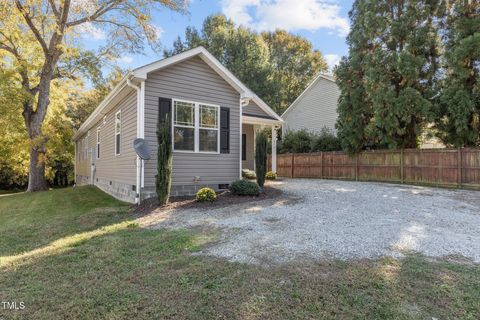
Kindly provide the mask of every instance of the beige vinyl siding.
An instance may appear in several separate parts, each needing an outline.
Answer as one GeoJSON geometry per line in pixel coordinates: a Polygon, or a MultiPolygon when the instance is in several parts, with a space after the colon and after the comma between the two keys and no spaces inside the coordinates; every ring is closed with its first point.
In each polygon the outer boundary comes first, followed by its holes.
{"type": "Polygon", "coordinates": [[[251,100],[248,105],[243,107],[242,114],[250,116],[249,115],[257,116],[270,118],[272,117],[268,114],[262,109],[252,100],[251,100]]]}
{"type": "Polygon", "coordinates": [[[337,117],[337,104],[340,92],[336,84],[332,81],[321,78],[319,78],[290,109],[287,113],[282,116],[285,121],[285,129],[287,130],[295,131],[303,129],[318,132],[324,127],[334,130],[337,117]]]}
{"type": "Polygon", "coordinates": [[[251,124],[243,124],[242,127],[242,134],[246,134],[246,160],[242,160],[242,167],[243,169],[247,169],[254,170],[254,126],[251,124]]]}
{"type": "Polygon", "coordinates": [[[106,122],[104,125],[102,120],[100,121],[91,128],[91,143],[96,149],[96,131],[98,126],[100,126],[100,159],[93,159],[96,164],[96,178],[134,185],[136,181],[136,169],[135,164],[136,154],[133,148],[133,141],[136,137],[136,111],[137,113],[136,103],[137,96],[135,91],[133,91],[121,101],[110,111],[106,115],[106,122]],[[121,131],[120,154],[115,156],[115,113],[121,110],[121,131]]]}
{"type": "MultiPolygon", "coordinates": [[[[103,119],[99,121],[90,127],[89,146],[89,152],[88,159],[77,161],[76,174],[90,177],[91,173],[91,162],[95,163],[96,168],[95,177],[95,183],[97,178],[109,181],[134,185],[136,181],[136,172],[135,163],[136,155],[133,146],[133,141],[136,137],[136,92],[132,91],[110,111],[105,115],[106,123],[103,123],[103,119]],[[121,109],[121,154],[115,155],[115,133],[114,123],[115,113],[121,109]],[[96,150],[97,146],[96,142],[98,126],[100,129],[100,159],[96,158],[96,150]],[[93,159],[90,158],[93,154],[93,159]]],[[[76,141],[78,148],[83,137],[76,141]]]]}
{"type": "Polygon", "coordinates": [[[240,128],[239,101],[240,95],[222,78],[202,60],[198,56],[169,67],[163,70],[150,73],[145,83],[145,137],[151,146],[153,158],[145,162],[145,187],[153,187],[157,170],[157,162],[156,157],[157,147],[156,128],[158,120],[158,110],[159,98],[180,99],[217,105],[230,108],[230,154],[211,154],[174,152],[173,161],[173,179],[172,184],[176,186],[185,185],[199,185],[229,183],[239,178],[240,154],[239,134],[240,128]],[[194,176],[199,176],[201,180],[194,184],[194,176]]]}
{"type": "Polygon", "coordinates": [[[76,159],[75,157],[76,163],[75,162],[76,168],[76,175],[82,176],[85,177],[90,176],[90,154],[88,153],[86,154],[84,150],[84,144],[86,140],[83,138],[87,137],[87,134],[85,134],[79,138],[80,139],[76,141],[76,159]]]}

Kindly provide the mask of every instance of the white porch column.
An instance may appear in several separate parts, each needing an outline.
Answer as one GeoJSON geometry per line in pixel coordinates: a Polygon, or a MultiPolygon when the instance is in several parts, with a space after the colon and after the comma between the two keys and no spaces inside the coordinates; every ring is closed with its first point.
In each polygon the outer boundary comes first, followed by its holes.
{"type": "Polygon", "coordinates": [[[271,157],[272,163],[272,171],[275,172],[277,171],[277,148],[277,131],[275,127],[276,126],[272,126],[272,159],[271,157]]]}

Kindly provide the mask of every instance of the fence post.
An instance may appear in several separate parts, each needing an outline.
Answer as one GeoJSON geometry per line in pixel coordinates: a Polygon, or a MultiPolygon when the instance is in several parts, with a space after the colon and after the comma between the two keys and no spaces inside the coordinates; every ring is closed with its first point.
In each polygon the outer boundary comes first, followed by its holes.
{"type": "Polygon", "coordinates": [[[401,182],[403,185],[404,181],[404,150],[403,147],[400,151],[400,176],[401,182]]]}
{"type": "Polygon", "coordinates": [[[292,153],[291,160],[291,178],[294,178],[294,153],[292,153]]]}
{"type": "Polygon", "coordinates": [[[357,154],[356,152],[355,159],[355,181],[358,181],[358,170],[359,172],[358,164],[359,156],[360,152],[358,152],[357,154]]]}
{"type": "Polygon", "coordinates": [[[321,152],[321,174],[320,178],[322,178],[323,180],[324,176],[324,154],[325,153],[321,152]]]}
{"type": "Polygon", "coordinates": [[[462,149],[459,147],[457,151],[457,183],[459,188],[463,187],[462,186],[462,149]]]}

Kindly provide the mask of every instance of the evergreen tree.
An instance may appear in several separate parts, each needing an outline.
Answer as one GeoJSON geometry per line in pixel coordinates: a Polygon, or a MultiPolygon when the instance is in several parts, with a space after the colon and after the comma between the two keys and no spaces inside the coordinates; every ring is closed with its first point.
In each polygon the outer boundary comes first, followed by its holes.
{"type": "Polygon", "coordinates": [[[436,85],[438,73],[439,45],[436,21],[441,12],[441,4],[439,0],[408,1],[404,0],[375,1],[371,0],[356,0],[351,14],[352,22],[352,30],[349,36],[350,53],[337,70],[337,74],[342,92],[339,108],[340,119],[338,124],[339,134],[344,140],[348,150],[356,151],[369,144],[391,148],[406,147],[413,148],[417,146],[417,141],[425,125],[433,120],[433,99],[437,93],[436,85]]]}
{"type": "Polygon", "coordinates": [[[338,116],[336,126],[338,138],[339,136],[343,149],[350,153],[354,153],[359,151],[363,148],[367,141],[368,137],[366,129],[372,117],[371,107],[371,103],[368,99],[364,85],[365,66],[364,62],[372,46],[367,42],[367,37],[364,26],[367,7],[364,1],[356,1],[352,9],[349,14],[351,22],[351,31],[347,38],[350,53],[348,57],[343,57],[339,65],[335,70],[336,76],[336,82],[341,92],[340,95],[337,108],[338,116]]]}
{"type": "Polygon", "coordinates": [[[156,192],[161,205],[168,203],[171,189],[172,175],[172,166],[173,160],[171,136],[171,132],[169,124],[168,116],[160,123],[158,124],[157,131],[158,148],[157,151],[157,164],[156,187],[156,192]]]}
{"type": "Polygon", "coordinates": [[[268,143],[268,139],[267,135],[265,131],[259,131],[256,136],[255,160],[255,166],[256,176],[257,182],[260,187],[264,187],[265,178],[267,170],[267,157],[268,143]]]}
{"type": "Polygon", "coordinates": [[[480,5],[477,1],[465,0],[460,0],[452,3],[448,10],[445,58],[446,77],[444,87],[444,91],[440,99],[441,108],[437,122],[437,127],[440,131],[440,137],[446,144],[458,147],[467,146],[480,146],[480,79],[479,75],[480,69],[480,5]]]}

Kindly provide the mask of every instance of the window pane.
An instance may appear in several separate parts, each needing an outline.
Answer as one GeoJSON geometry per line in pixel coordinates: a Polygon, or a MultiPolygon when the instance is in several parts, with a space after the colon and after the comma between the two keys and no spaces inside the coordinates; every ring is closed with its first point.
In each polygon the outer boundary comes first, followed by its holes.
{"type": "Polygon", "coordinates": [[[120,154],[120,134],[117,134],[116,137],[116,154],[120,154]]]}
{"type": "Polygon", "coordinates": [[[174,149],[177,150],[183,150],[194,151],[194,128],[175,127],[174,130],[174,149]]]}
{"type": "Polygon", "coordinates": [[[217,128],[218,126],[218,108],[212,106],[200,105],[200,127],[209,128],[217,128]]]}
{"type": "Polygon", "coordinates": [[[174,124],[179,125],[194,126],[194,104],[190,103],[175,101],[174,109],[175,120],[174,124]]]}
{"type": "Polygon", "coordinates": [[[217,145],[218,137],[218,131],[216,130],[200,129],[199,134],[200,132],[199,143],[199,150],[202,151],[213,152],[217,152],[218,150],[218,143],[217,145]]]}
{"type": "Polygon", "coordinates": [[[117,134],[121,132],[121,113],[117,113],[115,117],[115,133],[117,134]]]}

